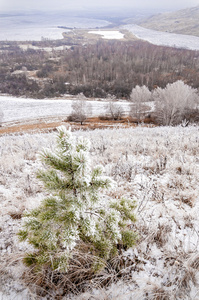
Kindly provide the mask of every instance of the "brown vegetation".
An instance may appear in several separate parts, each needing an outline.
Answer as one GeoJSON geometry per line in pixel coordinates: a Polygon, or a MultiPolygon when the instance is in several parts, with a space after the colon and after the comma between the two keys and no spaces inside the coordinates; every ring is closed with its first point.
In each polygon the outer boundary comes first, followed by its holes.
{"type": "MultiPolygon", "coordinates": [[[[0,135],[9,134],[16,134],[14,133],[22,134],[26,132],[32,133],[41,132],[49,132],[55,130],[59,126],[65,124],[66,122],[71,126],[72,130],[76,130],[80,129],[83,130],[92,129],[90,130],[99,129],[117,127],[129,128],[130,127],[136,127],[138,123],[138,121],[129,117],[123,117],[122,119],[118,120],[113,120],[105,116],[103,117],[94,117],[86,119],[86,120],[82,125],[75,122],[71,122],[66,120],[63,122],[64,121],[51,122],[47,123],[43,122],[39,123],[21,124],[10,126],[6,126],[0,127],[0,135]]],[[[153,116],[149,116],[145,118],[143,124],[153,126],[154,123],[155,125],[155,120],[153,116]]]]}
{"type": "MultiPolygon", "coordinates": [[[[168,83],[172,83],[178,80],[182,80],[187,84],[195,88],[199,88],[199,52],[183,49],[179,49],[153,45],[142,41],[106,41],[100,40],[94,44],[78,45],[71,45],[68,49],[49,52],[38,50],[29,49],[25,51],[20,48],[17,43],[12,42],[1,42],[0,46],[3,50],[0,54],[0,92],[15,95],[23,95],[36,98],[53,97],[66,93],[75,94],[83,93],[87,97],[106,97],[111,94],[117,97],[129,98],[132,90],[136,85],[148,87],[150,91],[158,86],[164,88],[168,83]]],[[[48,45],[55,46],[53,41],[48,41],[48,45]]],[[[42,43],[38,41],[38,46],[42,43]]]]}
{"type": "Polygon", "coordinates": [[[46,130],[49,131],[57,127],[58,126],[60,126],[62,122],[55,122],[51,123],[44,123],[20,124],[13,126],[9,126],[1,127],[0,130],[0,135],[7,134],[19,133],[30,132],[36,132],[40,131],[42,132],[46,130]]]}

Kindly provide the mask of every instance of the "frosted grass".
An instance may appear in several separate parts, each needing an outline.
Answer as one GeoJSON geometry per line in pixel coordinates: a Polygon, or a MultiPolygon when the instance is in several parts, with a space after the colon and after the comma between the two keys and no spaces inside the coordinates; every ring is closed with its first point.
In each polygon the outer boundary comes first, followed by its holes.
{"type": "MultiPolygon", "coordinates": [[[[155,299],[153,295],[158,295],[160,299],[185,299],[197,299],[199,280],[198,260],[199,242],[198,232],[199,228],[198,220],[199,212],[199,162],[198,158],[199,140],[199,126],[179,127],[167,127],[145,128],[141,127],[124,129],[111,129],[88,131],[78,131],[73,134],[78,137],[82,136],[88,138],[91,143],[91,162],[93,167],[101,163],[104,167],[105,175],[110,176],[117,182],[117,187],[103,195],[106,201],[111,198],[119,199],[123,197],[135,199],[137,203],[136,215],[137,219],[135,226],[139,233],[140,238],[136,246],[123,254],[130,260],[132,268],[129,280],[112,285],[106,290],[98,289],[73,299],[89,299],[92,295],[93,299],[105,299],[108,295],[114,299],[145,299],[147,292],[151,299],[155,299]],[[98,297],[103,291],[103,298],[98,297]]],[[[16,237],[16,233],[21,225],[21,219],[11,219],[11,214],[23,211],[37,206],[43,197],[43,190],[36,177],[36,171],[40,166],[37,154],[43,147],[54,148],[55,140],[55,133],[36,134],[13,136],[0,136],[0,193],[1,201],[0,236],[2,251],[5,259],[27,250],[27,245],[19,243],[16,237]]],[[[9,277],[4,276],[6,284],[2,286],[5,296],[22,300],[29,297],[23,295],[28,291],[25,286],[20,287],[19,275],[23,273],[23,266],[18,262],[13,265],[8,264],[5,268],[9,273],[9,277]]]]}

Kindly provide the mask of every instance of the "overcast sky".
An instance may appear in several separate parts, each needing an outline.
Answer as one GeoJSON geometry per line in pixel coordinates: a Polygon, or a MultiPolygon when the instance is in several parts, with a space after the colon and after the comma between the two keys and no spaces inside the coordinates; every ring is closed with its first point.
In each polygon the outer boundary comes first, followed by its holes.
{"type": "Polygon", "coordinates": [[[190,7],[193,7],[199,5],[199,0],[107,0],[64,0],[0,0],[0,12],[4,11],[15,10],[28,10],[32,9],[41,10],[66,10],[70,8],[76,8],[85,9],[90,7],[94,8],[95,7],[104,7],[102,8],[111,7],[115,8],[119,7],[134,8],[139,8],[144,9],[142,8],[152,9],[156,8],[162,10],[172,10],[190,7]]]}

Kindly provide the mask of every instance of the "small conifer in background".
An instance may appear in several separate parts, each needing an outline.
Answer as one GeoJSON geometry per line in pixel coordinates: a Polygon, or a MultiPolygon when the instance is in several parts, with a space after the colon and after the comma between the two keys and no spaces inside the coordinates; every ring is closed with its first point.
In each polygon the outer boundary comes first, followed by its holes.
{"type": "Polygon", "coordinates": [[[135,244],[136,238],[136,234],[131,228],[135,218],[133,213],[135,206],[134,201],[123,199],[119,200],[113,199],[106,199],[102,194],[102,189],[110,188],[114,184],[111,179],[102,175],[103,171],[102,165],[91,168],[91,164],[89,154],[90,144],[88,140],[81,137],[77,138],[72,135],[71,131],[62,126],[58,128],[57,141],[57,145],[54,152],[48,149],[43,150],[41,154],[41,159],[46,167],[38,172],[38,177],[43,183],[45,188],[48,192],[49,196],[41,202],[40,206],[25,214],[23,228],[19,233],[20,239],[28,241],[35,249],[34,253],[28,253],[24,259],[27,265],[47,265],[54,270],[66,272],[74,250],[78,248],[78,245],[82,242],[88,246],[89,252],[100,258],[108,260],[118,254],[121,249],[126,249],[135,244]]]}

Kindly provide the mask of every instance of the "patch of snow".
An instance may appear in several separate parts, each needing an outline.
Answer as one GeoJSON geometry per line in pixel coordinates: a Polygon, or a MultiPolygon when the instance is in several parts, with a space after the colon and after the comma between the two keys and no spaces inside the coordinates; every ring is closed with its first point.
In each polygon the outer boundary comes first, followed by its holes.
{"type": "Polygon", "coordinates": [[[124,38],[124,34],[120,33],[122,32],[116,31],[108,31],[102,30],[98,30],[96,31],[89,31],[89,33],[93,34],[97,34],[102,36],[103,39],[122,39],[124,38]]]}

